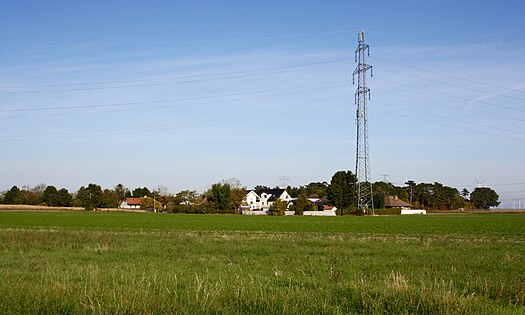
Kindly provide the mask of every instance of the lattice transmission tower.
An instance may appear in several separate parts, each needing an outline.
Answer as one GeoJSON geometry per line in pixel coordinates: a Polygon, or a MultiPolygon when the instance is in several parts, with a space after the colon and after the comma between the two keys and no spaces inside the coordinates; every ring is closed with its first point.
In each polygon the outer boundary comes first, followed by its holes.
{"type": "Polygon", "coordinates": [[[357,89],[355,93],[356,114],[357,136],[356,159],[356,174],[357,178],[356,189],[356,208],[364,213],[374,214],[373,204],[372,183],[371,184],[368,138],[367,99],[370,99],[370,90],[366,84],[366,75],[369,69],[372,77],[372,66],[365,63],[365,54],[369,55],[369,45],[364,43],[364,33],[361,31],[358,35],[358,45],[355,51],[355,60],[358,64],[353,73],[353,84],[355,84],[355,77],[357,74],[357,89]]]}

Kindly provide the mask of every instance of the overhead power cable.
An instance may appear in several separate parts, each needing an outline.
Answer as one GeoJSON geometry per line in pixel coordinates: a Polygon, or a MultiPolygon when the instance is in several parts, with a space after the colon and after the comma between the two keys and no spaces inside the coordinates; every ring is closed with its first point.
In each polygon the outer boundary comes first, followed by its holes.
{"type": "Polygon", "coordinates": [[[507,87],[495,84],[488,83],[457,76],[446,73],[439,72],[426,69],[414,66],[396,62],[389,60],[377,57],[378,56],[371,56],[371,58],[375,59],[400,66],[410,68],[424,72],[430,73],[451,78],[465,81],[478,84],[497,88],[502,89],[513,92],[524,93],[525,95],[525,91],[520,89],[512,88],[507,87]]]}
{"type": "MultiPolygon", "coordinates": [[[[197,79],[189,79],[181,80],[173,82],[151,83],[147,83],[126,85],[108,86],[100,87],[85,87],[62,89],[38,90],[7,91],[0,91],[0,94],[17,94],[38,93],[61,92],[87,91],[98,90],[118,89],[143,87],[162,86],[182,84],[190,83],[194,83],[225,80],[230,79],[236,79],[260,76],[262,75],[277,74],[292,72],[297,71],[304,71],[301,69],[290,69],[288,70],[283,70],[270,72],[250,74],[230,76],[224,77],[207,78],[197,79]]],[[[155,79],[151,81],[159,81],[155,79]]],[[[206,76],[212,76],[210,75],[203,75],[206,76]]],[[[148,82],[146,79],[144,82],[148,82]]],[[[318,64],[323,64],[321,63],[315,63],[318,64]]]]}
{"type": "Polygon", "coordinates": [[[411,85],[380,78],[375,78],[375,80],[378,80],[398,85],[405,86],[415,89],[440,95],[450,97],[467,101],[472,102],[483,104],[491,106],[519,112],[525,112],[525,109],[515,108],[503,105],[496,104],[482,101],[468,98],[451,94],[432,90],[418,87],[411,85]]]}
{"type": "Polygon", "coordinates": [[[455,121],[472,125],[480,127],[493,129],[502,131],[512,133],[519,135],[525,136],[525,132],[522,132],[510,129],[503,128],[494,126],[477,123],[475,123],[452,117],[448,117],[440,115],[432,114],[427,111],[424,111],[418,110],[412,107],[408,108],[409,107],[391,105],[389,106],[394,106],[406,110],[418,113],[429,116],[436,117],[441,119],[445,119],[455,121]]]}
{"type": "MultiPolygon", "coordinates": [[[[425,104],[430,104],[435,105],[441,107],[447,107],[457,109],[462,111],[466,109],[459,106],[455,106],[448,103],[447,102],[441,103],[407,95],[384,90],[376,88],[374,89],[385,94],[395,95],[400,97],[409,99],[424,103],[425,104]]],[[[487,113],[479,110],[474,113],[494,118],[495,117],[502,119],[523,123],[525,123],[525,120],[519,118],[515,116],[509,117],[500,115],[497,113],[487,113]]]]}
{"type": "MultiPolygon", "coordinates": [[[[178,76],[171,76],[147,79],[127,80],[100,81],[96,82],[86,82],[50,84],[26,85],[0,86],[0,89],[32,89],[54,87],[70,87],[95,85],[116,84],[121,84],[146,82],[154,82],[178,79],[190,79],[207,77],[224,76],[243,74],[247,74],[256,72],[267,71],[290,69],[300,68],[321,65],[344,62],[346,62],[346,59],[335,59],[330,60],[307,63],[284,66],[269,67],[249,69],[237,71],[220,72],[178,76]]],[[[258,75],[275,74],[291,72],[297,70],[292,70],[290,71],[267,72],[255,74],[258,75]]],[[[0,91],[0,93],[20,93],[41,92],[39,91],[6,91],[4,92],[0,91]]],[[[228,79],[231,77],[227,77],[223,79],[228,79]]],[[[247,77],[254,76],[252,75],[248,75],[247,77]]],[[[236,76],[232,78],[240,78],[236,76]]],[[[218,79],[210,79],[214,81],[218,79]]]]}
{"type": "MultiPolygon", "coordinates": [[[[506,135],[484,131],[468,128],[463,127],[455,125],[438,122],[434,120],[419,118],[397,112],[393,112],[385,110],[378,108],[374,109],[385,112],[390,114],[407,118],[419,121],[423,121],[429,123],[448,127],[452,128],[471,132],[476,133],[488,135],[504,138],[506,138],[514,140],[525,141],[525,138],[518,138],[506,135]]],[[[394,107],[398,107],[398,106],[383,102],[376,100],[375,99],[374,103],[382,104],[387,106],[394,107]]]]}
{"type": "MultiPolygon", "coordinates": [[[[29,140],[45,140],[92,135],[99,134],[105,135],[160,131],[173,130],[207,126],[225,123],[229,123],[251,121],[273,118],[293,114],[300,114],[319,111],[325,111],[328,109],[326,105],[315,106],[293,110],[283,111],[273,111],[270,113],[263,113],[255,115],[232,117],[234,118],[202,120],[198,121],[153,127],[135,128],[106,129],[104,130],[101,129],[85,131],[79,131],[73,130],[65,132],[56,133],[40,134],[4,135],[0,135],[0,142],[20,141],[29,140]]],[[[329,108],[347,107],[347,103],[346,104],[338,105],[329,106],[329,108]]]]}
{"type": "Polygon", "coordinates": [[[350,30],[341,30],[318,32],[288,34],[270,35],[253,35],[245,37],[229,38],[221,38],[197,40],[181,40],[166,42],[153,42],[131,43],[102,43],[60,44],[6,44],[0,45],[0,48],[68,48],[111,47],[128,47],[145,46],[149,47],[154,46],[175,46],[183,44],[213,43],[241,41],[249,41],[271,39],[285,39],[333,35],[352,33],[360,30],[358,29],[354,29],[350,30]]]}
{"type": "MultiPolygon", "coordinates": [[[[319,85],[309,85],[305,86],[287,87],[280,88],[260,90],[242,92],[211,95],[194,97],[189,97],[169,99],[142,101],[115,103],[85,105],[65,106],[38,107],[15,109],[0,109],[0,112],[8,113],[9,112],[24,112],[47,111],[85,109],[115,107],[121,107],[138,105],[175,102],[187,101],[202,100],[213,99],[236,96],[253,95],[262,94],[270,92],[275,92],[305,89],[319,88],[319,85]]],[[[347,83],[346,81],[339,81],[333,83],[347,83]]],[[[339,85],[335,85],[335,87],[339,87],[339,85]]],[[[334,85],[328,87],[333,87],[334,85]]]]}
{"type": "MultiPolygon", "coordinates": [[[[427,78],[411,74],[401,72],[381,67],[378,69],[398,74],[409,77],[411,77],[431,82],[449,86],[478,92],[483,93],[487,93],[487,91],[469,87],[459,85],[432,79],[427,78]]],[[[502,94],[501,94],[497,96],[502,97],[513,99],[525,101],[525,98],[516,97],[508,95],[502,94]]]]}

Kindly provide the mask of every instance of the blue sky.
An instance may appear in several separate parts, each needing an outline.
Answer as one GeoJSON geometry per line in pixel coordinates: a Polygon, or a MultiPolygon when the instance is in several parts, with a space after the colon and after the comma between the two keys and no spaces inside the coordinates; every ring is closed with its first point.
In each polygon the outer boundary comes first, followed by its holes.
{"type": "Polygon", "coordinates": [[[391,182],[401,185],[407,178],[420,182],[441,182],[450,186],[472,190],[478,180],[495,189],[506,206],[510,207],[520,199],[525,207],[525,107],[525,21],[525,5],[520,1],[354,1],[166,1],[140,2],[118,1],[1,1],[0,10],[0,139],[3,150],[0,159],[0,189],[42,183],[74,190],[93,182],[108,188],[120,183],[130,187],[163,185],[173,193],[186,188],[202,191],[219,180],[236,177],[248,188],[259,184],[273,187],[280,176],[289,176],[292,185],[303,185],[313,181],[328,181],[337,170],[355,170],[355,110],[352,80],[357,33],[363,29],[372,54],[366,61],[374,67],[374,77],[367,80],[372,95],[369,105],[369,133],[372,180],[381,180],[386,173],[391,182]]]}

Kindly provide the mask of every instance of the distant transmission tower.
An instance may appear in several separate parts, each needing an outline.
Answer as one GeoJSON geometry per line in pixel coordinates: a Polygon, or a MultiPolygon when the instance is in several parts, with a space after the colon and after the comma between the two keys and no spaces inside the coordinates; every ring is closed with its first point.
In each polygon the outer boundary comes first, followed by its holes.
{"type": "Polygon", "coordinates": [[[277,180],[277,184],[279,188],[286,189],[291,181],[291,178],[288,176],[279,176],[277,180]]]}
{"type": "Polygon", "coordinates": [[[358,45],[355,51],[355,60],[358,64],[353,74],[353,84],[355,84],[355,77],[357,74],[358,80],[358,85],[355,94],[356,114],[357,136],[356,161],[356,174],[357,178],[356,191],[356,204],[358,209],[365,213],[374,213],[372,187],[370,171],[369,150],[368,143],[367,100],[370,96],[370,90],[366,84],[366,74],[369,69],[372,77],[372,66],[365,63],[365,51],[369,56],[369,45],[364,43],[364,33],[361,31],[358,36],[358,45]]]}

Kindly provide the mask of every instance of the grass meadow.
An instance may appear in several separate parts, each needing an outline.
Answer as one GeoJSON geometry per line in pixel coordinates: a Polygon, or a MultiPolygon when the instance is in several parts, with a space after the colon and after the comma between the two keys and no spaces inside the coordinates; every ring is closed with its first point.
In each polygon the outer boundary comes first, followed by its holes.
{"type": "Polygon", "coordinates": [[[193,314],[525,314],[525,215],[511,214],[463,214],[412,216],[345,217],[271,217],[228,215],[186,215],[133,213],[61,212],[0,212],[0,314],[160,314],[164,313],[193,314]]]}

